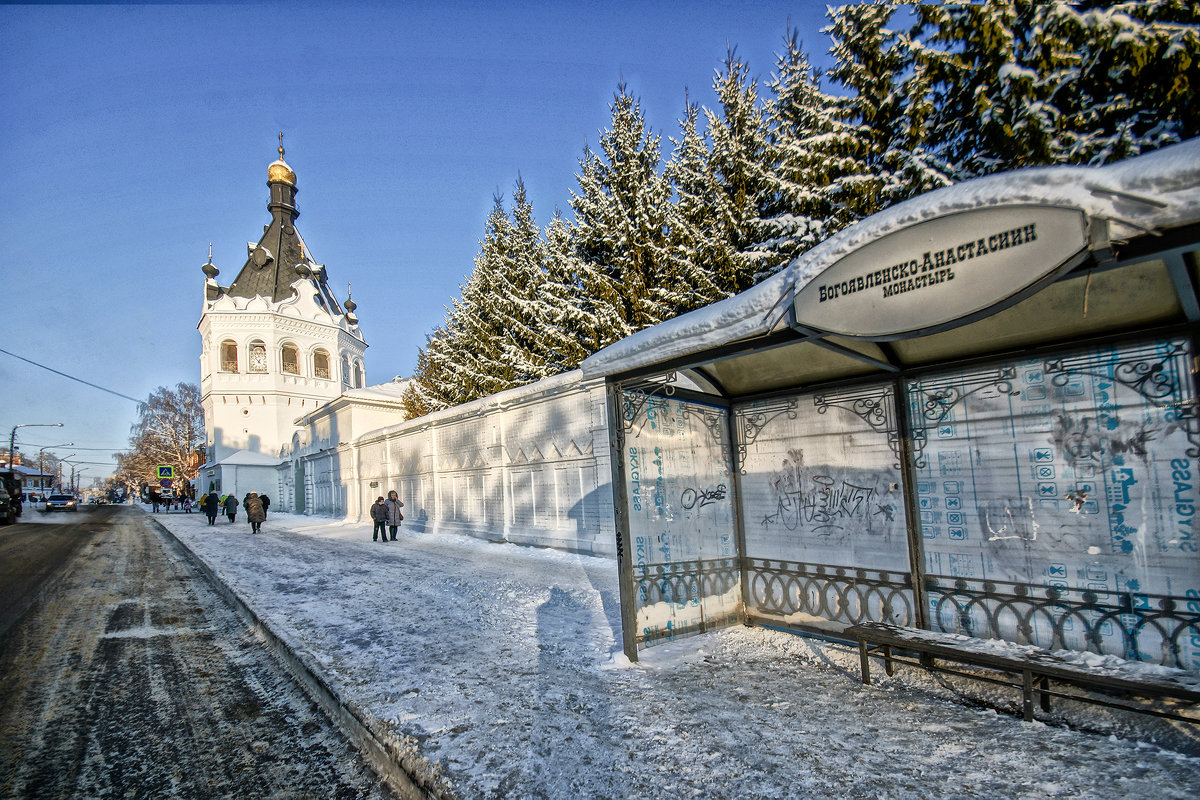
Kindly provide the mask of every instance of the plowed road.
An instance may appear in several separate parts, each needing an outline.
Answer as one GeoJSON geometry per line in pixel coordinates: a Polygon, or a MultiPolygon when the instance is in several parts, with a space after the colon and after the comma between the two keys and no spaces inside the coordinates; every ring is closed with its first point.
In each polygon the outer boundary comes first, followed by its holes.
{"type": "Polygon", "coordinates": [[[213,798],[383,798],[391,796],[354,750],[282,670],[244,624],[145,515],[128,508],[104,507],[51,518],[26,508],[24,523],[0,528],[0,797],[43,798],[213,798]]]}

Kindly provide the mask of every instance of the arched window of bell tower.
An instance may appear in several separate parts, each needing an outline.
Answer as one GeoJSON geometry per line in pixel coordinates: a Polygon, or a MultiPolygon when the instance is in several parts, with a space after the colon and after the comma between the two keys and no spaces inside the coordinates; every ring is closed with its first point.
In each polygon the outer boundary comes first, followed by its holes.
{"type": "Polygon", "coordinates": [[[290,343],[285,343],[281,346],[282,372],[287,374],[300,375],[299,354],[296,344],[290,343]]]}
{"type": "Polygon", "coordinates": [[[254,373],[264,373],[268,372],[268,368],[266,348],[264,342],[260,340],[253,340],[249,346],[249,372],[254,373]]]}
{"type": "Polygon", "coordinates": [[[363,388],[363,371],[361,363],[356,362],[354,366],[354,388],[363,388]]]}
{"type": "Polygon", "coordinates": [[[329,353],[324,348],[317,348],[313,353],[313,373],[315,377],[327,380],[331,378],[329,353]]]}
{"type": "Polygon", "coordinates": [[[234,373],[238,372],[238,347],[236,342],[232,340],[224,340],[221,344],[221,356],[220,371],[234,373]]]}

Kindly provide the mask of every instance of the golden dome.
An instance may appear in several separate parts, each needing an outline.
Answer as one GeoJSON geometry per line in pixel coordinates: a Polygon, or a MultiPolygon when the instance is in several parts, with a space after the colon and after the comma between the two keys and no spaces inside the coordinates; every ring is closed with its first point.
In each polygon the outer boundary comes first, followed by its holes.
{"type": "Polygon", "coordinates": [[[296,175],[289,165],[281,158],[269,164],[268,173],[268,182],[282,182],[294,186],[296,185],[296,175]]]}

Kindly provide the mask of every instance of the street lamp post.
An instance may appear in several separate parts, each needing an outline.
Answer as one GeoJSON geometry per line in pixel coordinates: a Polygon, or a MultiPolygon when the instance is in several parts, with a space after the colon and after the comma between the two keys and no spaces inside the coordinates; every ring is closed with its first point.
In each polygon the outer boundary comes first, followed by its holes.
{"type": "Polygon", "coordinates": [[[24,427],[62,427],[64,423],[43,424],[19,424],[12,427],[10,438],[9,461],[9,470],[11,471],[15,464],[15,438],[17,429],[24,427]]]}
{"type": "Polygon", "coordinates": [[[68,484],[68,494],[75,494],[76,463],[67,461],[67,463],[71,464],[71,472],[68,484]]]}
{"type": "MultiPolygon", "coordinates": [[[[46,449],[69,446],[74,446],[74,442],[69,442],[50,446],[43,447],[39,449],[38,461],[39,469],[39,480],[44,485],[44,477],[43,454],[46,449]]],[[[44,492],[46,487],[43,485],[39,487],[44,492]]]]}
{"type": "Polygon", "coordinates": [[[77,455],[73,453],[67,456],[67,457],[59,459],[58,472],[58,478],[57,483],[60,490],[62,489],[62,463],[71,463],[67,460],[77,455]]]}

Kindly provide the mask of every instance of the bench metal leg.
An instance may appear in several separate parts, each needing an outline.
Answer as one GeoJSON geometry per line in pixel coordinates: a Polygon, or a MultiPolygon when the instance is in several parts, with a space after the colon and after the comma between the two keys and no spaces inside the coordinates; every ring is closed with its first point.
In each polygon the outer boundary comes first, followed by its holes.
{"type": "Polygon", "coordinates": [[[1043,675],[1038,677],[1037,684],[1041,691],[1040,694],[1041,707],[1043,711],[1050,712],[1051,708],[1051,698],[1048,693],[1049,685],[1049,678],[1043,675]]]}
{"type": "Polygon", "coordinates": [[[871,685],[869,658],[867,643],[863,640],[859,640],[860,663],[861,675],[863,685],[871,685]]]}
{"type": "Polygon", "coordinates": [[[1023,709],[1025,721],[1033,721],[1034,717],[1033,712],[1033,682],[1031,670],[1026,669],[1022,671],[1023,679],[1023,709]]]}

